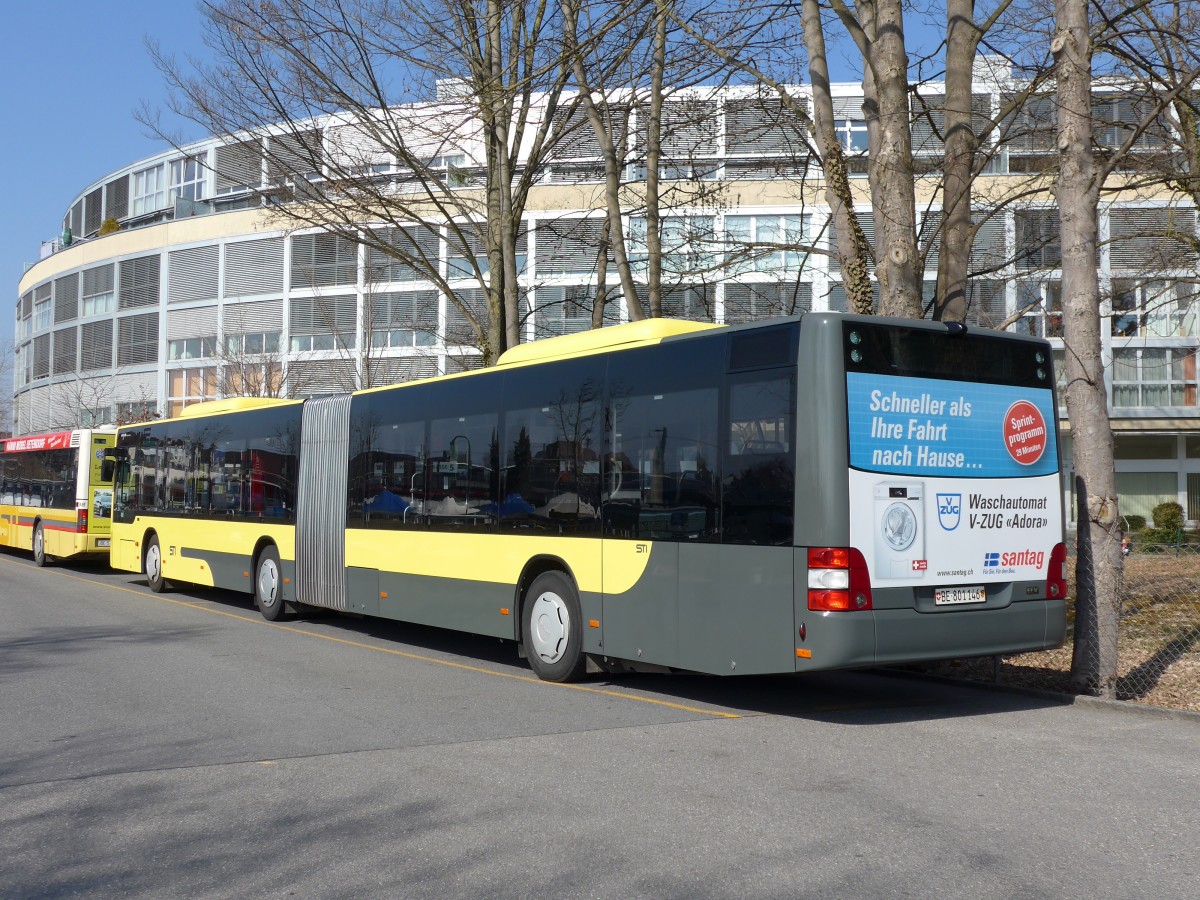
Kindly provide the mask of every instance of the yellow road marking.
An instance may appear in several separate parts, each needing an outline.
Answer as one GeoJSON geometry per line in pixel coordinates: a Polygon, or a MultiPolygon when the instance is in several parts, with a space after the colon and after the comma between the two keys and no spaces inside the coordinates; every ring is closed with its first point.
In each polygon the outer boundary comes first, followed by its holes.
{"type": "MultiPolygon", "coordinates": [[[[292,626],[275,624],[257,616],[249,616],[218,609],[199,603],[181,600],[136,590],[125,586],[97,581],[57,570],[51,570],[44,573],[130,594],[143,599],[155,600],[272,628],[348,646],[384,653],[412,660],[434,664],[480,674],[544,686],[562,688],[658,706],[686,712],[722,718],[735,719],[758,714],[731,713],[680,704],[658,699],[633,695],[618,691],[576,684],[566,684],[543,681],[535,676],[495,671],[486,668],[313,632],[292,626]]],[[[0,556],[8,562],[8,557],[0,556]]]]}

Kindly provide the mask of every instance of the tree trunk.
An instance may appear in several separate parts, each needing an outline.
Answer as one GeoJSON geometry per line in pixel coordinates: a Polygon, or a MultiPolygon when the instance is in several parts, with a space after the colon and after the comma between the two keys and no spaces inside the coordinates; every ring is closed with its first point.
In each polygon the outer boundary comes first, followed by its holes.
{"type": "Polygon", "coordinates": [[[880,287],[879,313],[883,315],[911,318],[922,318],[921,283],[916,235],[915,195],[908,97],[908,61],[905,47],[902,0],[871,0],[858,5],[869,48],[869,58],[864,61],[864,103],[870,151],[869,168],[876,239],[876,274],[880,287]]]}
{"type": "Polygon", "coordinates": [[[597,283],[591,315],[591,328],[595,330],[603,327],[605,310],[608,300],[608,289],[606,284],[608,263],[607,258],[610,245],[610,222],[606,214],[601,230],[598,243],[596,262],[597,283]]]}
{"type": "Polygon", "coordinates": [[[971,117],[973,63],[981,33],[974,21],[974,0],[946,0],[947,36],[944,115],[943,215],[933,316],[935,320],[964,321],[967,313],[967,278],[973,233],[971,220],[972,172],[977,145],[971,117]]]}
{"type": "Polygon", "coordinates": [[[813,131],[823,168],[826,200],[830,207],[835,239],[836,253],[850,310],[868,316],[874,312],[874,302],[867,262],[871,250],[853,208],[853,201],[845,155],[835,131],[829,75],[819,0],[802,0],[802,25],[808,61],[813,103],[812,113],[813,131]]]}
{"type": "Polygon", "coordinates": [[[647,284],[647,304],[650,317],[662,317],[661,273],[661,222],[659,196],[659,169],[661,154],[663,98],[663,80],[666,54],[667,20],[666,0],[656,0],[652,55],[651,86],[646,142],[646,198],[647,284]]]}
{"type": "Polygon", "coordinates": [[[1098,184],[1092,145],[1091,85],[1092,81],[1087,0],[1055,0],[1056,30],[1052,43],[1057,84],[1059,174],[1055,189],[1061,219],[1062,283],[1068,412],[1071,421],[1074,471],[1082,485],[1078,540],[1086,549],[1076,555],[1076,608],[1089,626],[1076,644],[1071,676],[1073,688],[1110,697],[1115,694],[1117,674],[1117,641],[1123,562],[1113,459],[1113,441],[1107,406],[1100,336],[1100,294],[1096,263],[1098,184]]]}

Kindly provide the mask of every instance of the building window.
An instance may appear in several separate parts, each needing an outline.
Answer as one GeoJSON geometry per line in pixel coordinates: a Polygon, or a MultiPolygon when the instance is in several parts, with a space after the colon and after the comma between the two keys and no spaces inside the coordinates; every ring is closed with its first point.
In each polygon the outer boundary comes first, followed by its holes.
{"type": "MultiPolygon", "coordinates": [[[[716,241],[713,216],[667,216],[661,220],[660,238],[662,254],[662,271],[667,274],[678,276],[701,273],[712,268],[714,264],[716,241]]],[[[629,224],[630,261],[639,275],[645,275],[647,256],[647,225],[645,217],[631,217],[629,224]]]]}
{"type": "Polygon", "coordinates": [[[83,271],[82,288],[82,316],[86,317],[94,315],[114,312],[116,308],[116,300],[114,286],[114,268],[112,264],[108,264],[83,271]]]}
{"type": "Polygon", "coordinates": [[[1114,336],[1166,337],[1181,336],[1194,337],[1200,335],[1199,297],[1195,285],[1167,280],[1135,281],[1137,280],[1113,280],[1111,332],[1114,336]]]}
{"type": "Polygon", "coordinates": [[[216,341],[215,336],[172,340],[168,342],[168,359],[173,360],[185,360],[215,357],[216,341]]]}
{"type": "Polygon", "coordinates": [[[427,347],[435,344],[438,318],[438,295],[436,291],[412,291],[379,294],[371,298],[366,308],[370,316],[368,325],[371,335],[371,347],[376,348],[398,348],[427,347]]]}
{"type": "Polygon", "coordinates": [[[130,424],[147,421],[158,417],[158,407],[155,401],[142,400],[138,401],[121,402],[117,403],[117,424],[130,424]]]}
{"type": "Polygon", "coordinates": [[[356,347],[356,323],[357,313],[355,296],[341,297],[293,298],[290,304],[290,348],[293,352],[346,350],[356,347]]]}
{"type": "Polygon", "coordinates": [[[1061,283],[1057,281],[1049,282],[1019,282],[1017,286],[1017,309],[1025,312],[1015,326],[1015,332],[1041,337],[1063,337],[1063,322],[1061,292],[1061,283]]]}
{"type": "Polygon", "coordinates": [[[94,427],[107,424],[111,424],[113,421],[111,414],[112,408],[110,405],[98,406],[100,407],[82,408],[79,411],[79,419],[80,427],[94,427]]]}
{"type": "Polygon", "coordinates": [[[1015,217],[1017,260],[1017,269],[1056,269],[1061,267],[1060,223],[1057,209],[1029,209],[1016,212],[1015,217]]]}
{"type": "Polygon", "coordinates": [[[192,368],[172,371],[168,373],[168,417],[175,417],[189,405],[217,398],[218,369],[214,368],[192,368]]]}
{"type": "Polygon", "coordinates": [[[1112,403],[1114,408],[1133,408],[1196,407],[1197,401],[1196,347],[1181,348],[1161,348],[1115,349],[1113,353],[1112,388],[1112,403]]]}
{"type": "Polygon", "coordinates": [[[48,297],[40,302],[36,303],[34,307],[34,330],[42,330],[50,327],[51,321],[51,304],[48,297]]]}
{"type": "Polygon", "coordinates": [[[1120,510],[1124,515],[1139,515],[1151,522],[1154,507],[1163,502],[1173,501],[1177,500],[1177,475],[1173,472],[1117,472],[1115,476],[1120,510]]]}
{"type": "Polygon", "coordinates": [[[133,178],[132,215],[137,216],[151,214],[163,208],[166,204],[166,194],[165,171],[164,166],[160,165],[134,173],[133,178]]]}
{"type": "Polygon", "coordinates": [[[182,159],[175,160],[170,163],[170,196],[172,201],[178,198],[196,201],[204,199],[206,174],[202,158],[198,157],[186,157],[182,159]]]}
{"type": "Polygon", "coordinates": [[[727,262],[732,273],[761,272],[799,272],[808,256],[800,249],[807,241],[803,216],[758,215],[754,216],[729,216],[725,217],[727,252],[727,262]]]}
{"type": "Polygon", "coordinates": [[[225,353],[232,357],[255,355],[266,353],[277,353],[280,347],[281,332],[277,331],[270,332],[227,335],[225,339],[225,353]]]}
{"type": "Polygon", "coordinates": [[[864,119],[857,119],[844,118],[835,120],[835,128],[844,150],[851,153],[861,153],[868,151],[868,135],[867,124],[864,119]]]}
{"type": "Polygon", "coordinates": [[[145,314],[125,317],[118,320],[118,365],[138,365],[158,362],[158,341],[159,337],[157,313],[145,314]]]}

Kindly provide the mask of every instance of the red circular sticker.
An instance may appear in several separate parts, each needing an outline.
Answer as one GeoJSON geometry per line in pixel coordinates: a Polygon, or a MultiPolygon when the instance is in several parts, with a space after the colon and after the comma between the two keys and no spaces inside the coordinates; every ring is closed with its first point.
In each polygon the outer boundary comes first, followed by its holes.
{"type": "Polygon", "coordinates": [[[1022,400],[1012,404],[1005,415],[1003,426],[1003,436],[1006,448],[1014,460],[1023,465],[1033,465],[1043,456],[1047,443],[1047,430],[1045,420],[1039,409],[1033,403],[1022,400]]]}

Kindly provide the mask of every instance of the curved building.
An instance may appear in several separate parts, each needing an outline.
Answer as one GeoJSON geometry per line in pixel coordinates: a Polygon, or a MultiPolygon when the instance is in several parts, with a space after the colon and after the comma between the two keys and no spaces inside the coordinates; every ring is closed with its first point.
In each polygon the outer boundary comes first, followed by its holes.
{"type": "MultiPolygon", "coordinates": [[[[478,366],[479,349],[458,304],[481,310],[484,294],[446,228],[415,229],[445,280],[437,288],[416,271],[342,236],[290,222],[278,212],[280,178],[273,165],[293,137],[282,135],[208,140],[132,163],[83,188],[63,216],[62,239],[48,242],[20,282],[16,310],[14,434],[175,413],[192,402],[240,394],[311,396],[478,366]]],[[[670,209],[664,221],[665,315],[728,322],[846,305],[839,274],[829,254],[829,216],[817,171],[797,149],[796,124],[778,102],[730,87],[679,101],[678,128],[667,143],[662,177],[698,186],[695,203],[670,209]]],[[[1108,297],[1102,324],[1125,510],[1141,512],[1162,498],[1180,499],[1193,519],[1200,518],[1200,382],[1194,357],[1200,344],[1196,254],[1183,242],[1161,237],[1173,229],[1196,229],[1196,211],[1174,197],[1120,196],[1102,214],[1101,278],[1108,297]]],[[[581,130],[547,161],[529,198],[521,241],[525,340],[590,327],[602,220],[602,167],[596,142],[581,130]]],[[[991,213],[978,229],[972,255],[970,322],[1023,329],[1062,342],[1056,213],[1046,193],[991,213]]],[[[928,296],[932,296],[938,245],[936,174],[941,150],[937,85],[927,85],[912,128],[919,164],[931,174],[919,184],[928,296]]],[[[986,146],[992,158],[976,192],[980,204],[1053,165],[1053,143],[1033,127],[986,146]]],[[[445,170],[448,193],[478,194],[478,147],[465,139],[427,162],[445,170]]],[[[837,128],[859,171],[866,130],[858,85],[835,86],[837,128]]],[[[402,189],[408,173],[395,157],[375,148],[369,173],[402,189]]],[[[997,114],[1011,86],[990,77],[976,84],[977,107],[997,114]]],[[[1115,94],[1097,97],[1097,109],[1113,108],[1114,135],[1131,108],[1115,94]]],[[[872,225],[866,178],[855,176],[859,213],[869,239],[872,225]]],[[[338,121],[314,123],[312,138],[336,153],[338,121]]],[[[630,208],[624,222],[636,263],[644,217],[630,208]]],[[[619,301],[608,309],[609,322],[623,317],[619,301]]],[[[1036,103],[1021,114],[1031,122],[1040,114],[1036,103]]],[[[641,178],[635,161],[626,170],[630,182],[641,178]]]]}

